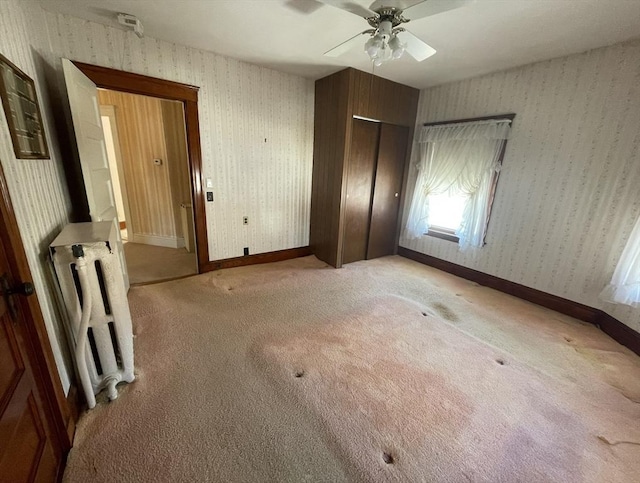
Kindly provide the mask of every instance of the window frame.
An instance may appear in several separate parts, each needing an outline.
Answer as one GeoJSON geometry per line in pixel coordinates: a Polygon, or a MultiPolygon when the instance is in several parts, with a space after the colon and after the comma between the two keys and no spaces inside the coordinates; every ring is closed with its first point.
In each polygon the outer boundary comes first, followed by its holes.
{"type": "MultiPolygon", "coordinates": [[[[472,118],[422,123],[426,127],[450,124],[460,124],[490,120],[511,120],[511,127],[516,116],[515,112],[504,114],[487,116],[472,118]]],[[[459,242],[459,237],[455,235],[455,230],[444,227],[435,226],[430,226],[425,235],[457,243],[459,242]]],[[[500,173],[500,171],[494,172],[491,183],[491,190],[488,202],[488,214],[484,231],[483,246],[486,246],[486,239],[488,228],[492,213],[492,209],[500,173]]],[[[499,165],[502,166],[508,140],[505,140],[498,158],[499,165]]]]}

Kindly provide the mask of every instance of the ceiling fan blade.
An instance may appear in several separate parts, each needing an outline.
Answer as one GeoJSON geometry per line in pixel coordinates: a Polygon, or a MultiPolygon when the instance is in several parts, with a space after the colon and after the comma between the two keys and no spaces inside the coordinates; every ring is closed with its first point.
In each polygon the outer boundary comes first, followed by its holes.
{"type": "Polygon", "coordinates": [[[373,11],[383,7],[394,7],[403,10],[412,6],[419,2],[421,0],[375,0],[368,8],[373,11]]]}
{"type": "Polygon", "coordinates": [[[284,5],[286,7],[290,9],[299,13],[307,15],[313,13],[320,8],[324,6],[322,3],[316,0],[287,0],[284,5]]]}
{"type": "Polygon", "coordinates": [[[403,12],[403,16],[408,19],[413,20],[435,15],[444,12],[469,5],[475,2],[475,0],[424,0],[406,8],[403,12]]]}
{"type": "Polygon", "coordinates": [[[353,0],[316,0],[322,3],[338,8],[354,14],[360,17],[365,18],[371,17],[377,15],[376,13],[372,11],[360,4],[353,0]]]}
{"type": "Polygon", "coordinates": [[[405,45],[405,51],[409,54],[416,60],[420,62],[435,54],[436,50],[408,31],[398,32],[397,36],[405,45]]]}
{"type": "Polygon", "coordinates": [[[364,50],[364,43],[361,35],[367,34],[369,32],[364,31],[349,39],[326,52],[323,55],[330,57],[337,57],[345,53],[353,48],[357,43],[361,42],[362,47],[364,50]]]}

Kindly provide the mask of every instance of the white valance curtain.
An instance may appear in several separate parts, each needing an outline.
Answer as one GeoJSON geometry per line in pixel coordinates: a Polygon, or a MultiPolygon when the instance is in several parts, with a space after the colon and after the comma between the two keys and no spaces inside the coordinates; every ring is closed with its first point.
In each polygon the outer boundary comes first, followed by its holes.
{"type": "Polygon", "coordinates": [[[636,307],[640,307],[640,218],[639,218],[623,251],[610,283],[603,291],[600,296],[604,300],[614,303],[626,304],[636,307]]]}
{"type": "Polygon", "coordinates": [[[404,236],[411,238],[422,237],[429,230],[429,196],[446,193],[466,196],[462,225],[456,232],[461,249],[469,247],[482,247],[488,214],[493,174],[500,169],[500,155],[510,130],[510,119],[448,124],[423,127],[418,136],[419,149],[418,174],[404,236]]]}

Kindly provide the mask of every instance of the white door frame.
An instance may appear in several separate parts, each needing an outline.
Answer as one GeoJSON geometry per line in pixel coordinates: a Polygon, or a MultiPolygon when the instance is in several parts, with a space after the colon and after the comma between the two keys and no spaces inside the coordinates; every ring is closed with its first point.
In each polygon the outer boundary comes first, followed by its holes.
{"type": "Polygon", "coordinates": [[[131,237],[130,240],[132,239],[135,232],[131,215],[130,206],[128,200],[128,190],[125,177],[120,143],[119,138],[118,124],[117,119],[116,106],[110,105],[100,105],[100,111],[101,115],[109,118],[111,128],[111,132],[113,140],[115,156],[121,195],[125,214],[127,234],[131,237]]]}

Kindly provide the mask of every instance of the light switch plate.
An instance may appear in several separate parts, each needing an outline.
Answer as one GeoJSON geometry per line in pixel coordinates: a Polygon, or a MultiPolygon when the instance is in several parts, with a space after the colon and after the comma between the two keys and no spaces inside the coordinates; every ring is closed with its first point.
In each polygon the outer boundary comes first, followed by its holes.
{"type": "Polygon", "coordinates": [[[206,188],[213,188],[213,183],[211,178],[206,178],[206,188]]]}

